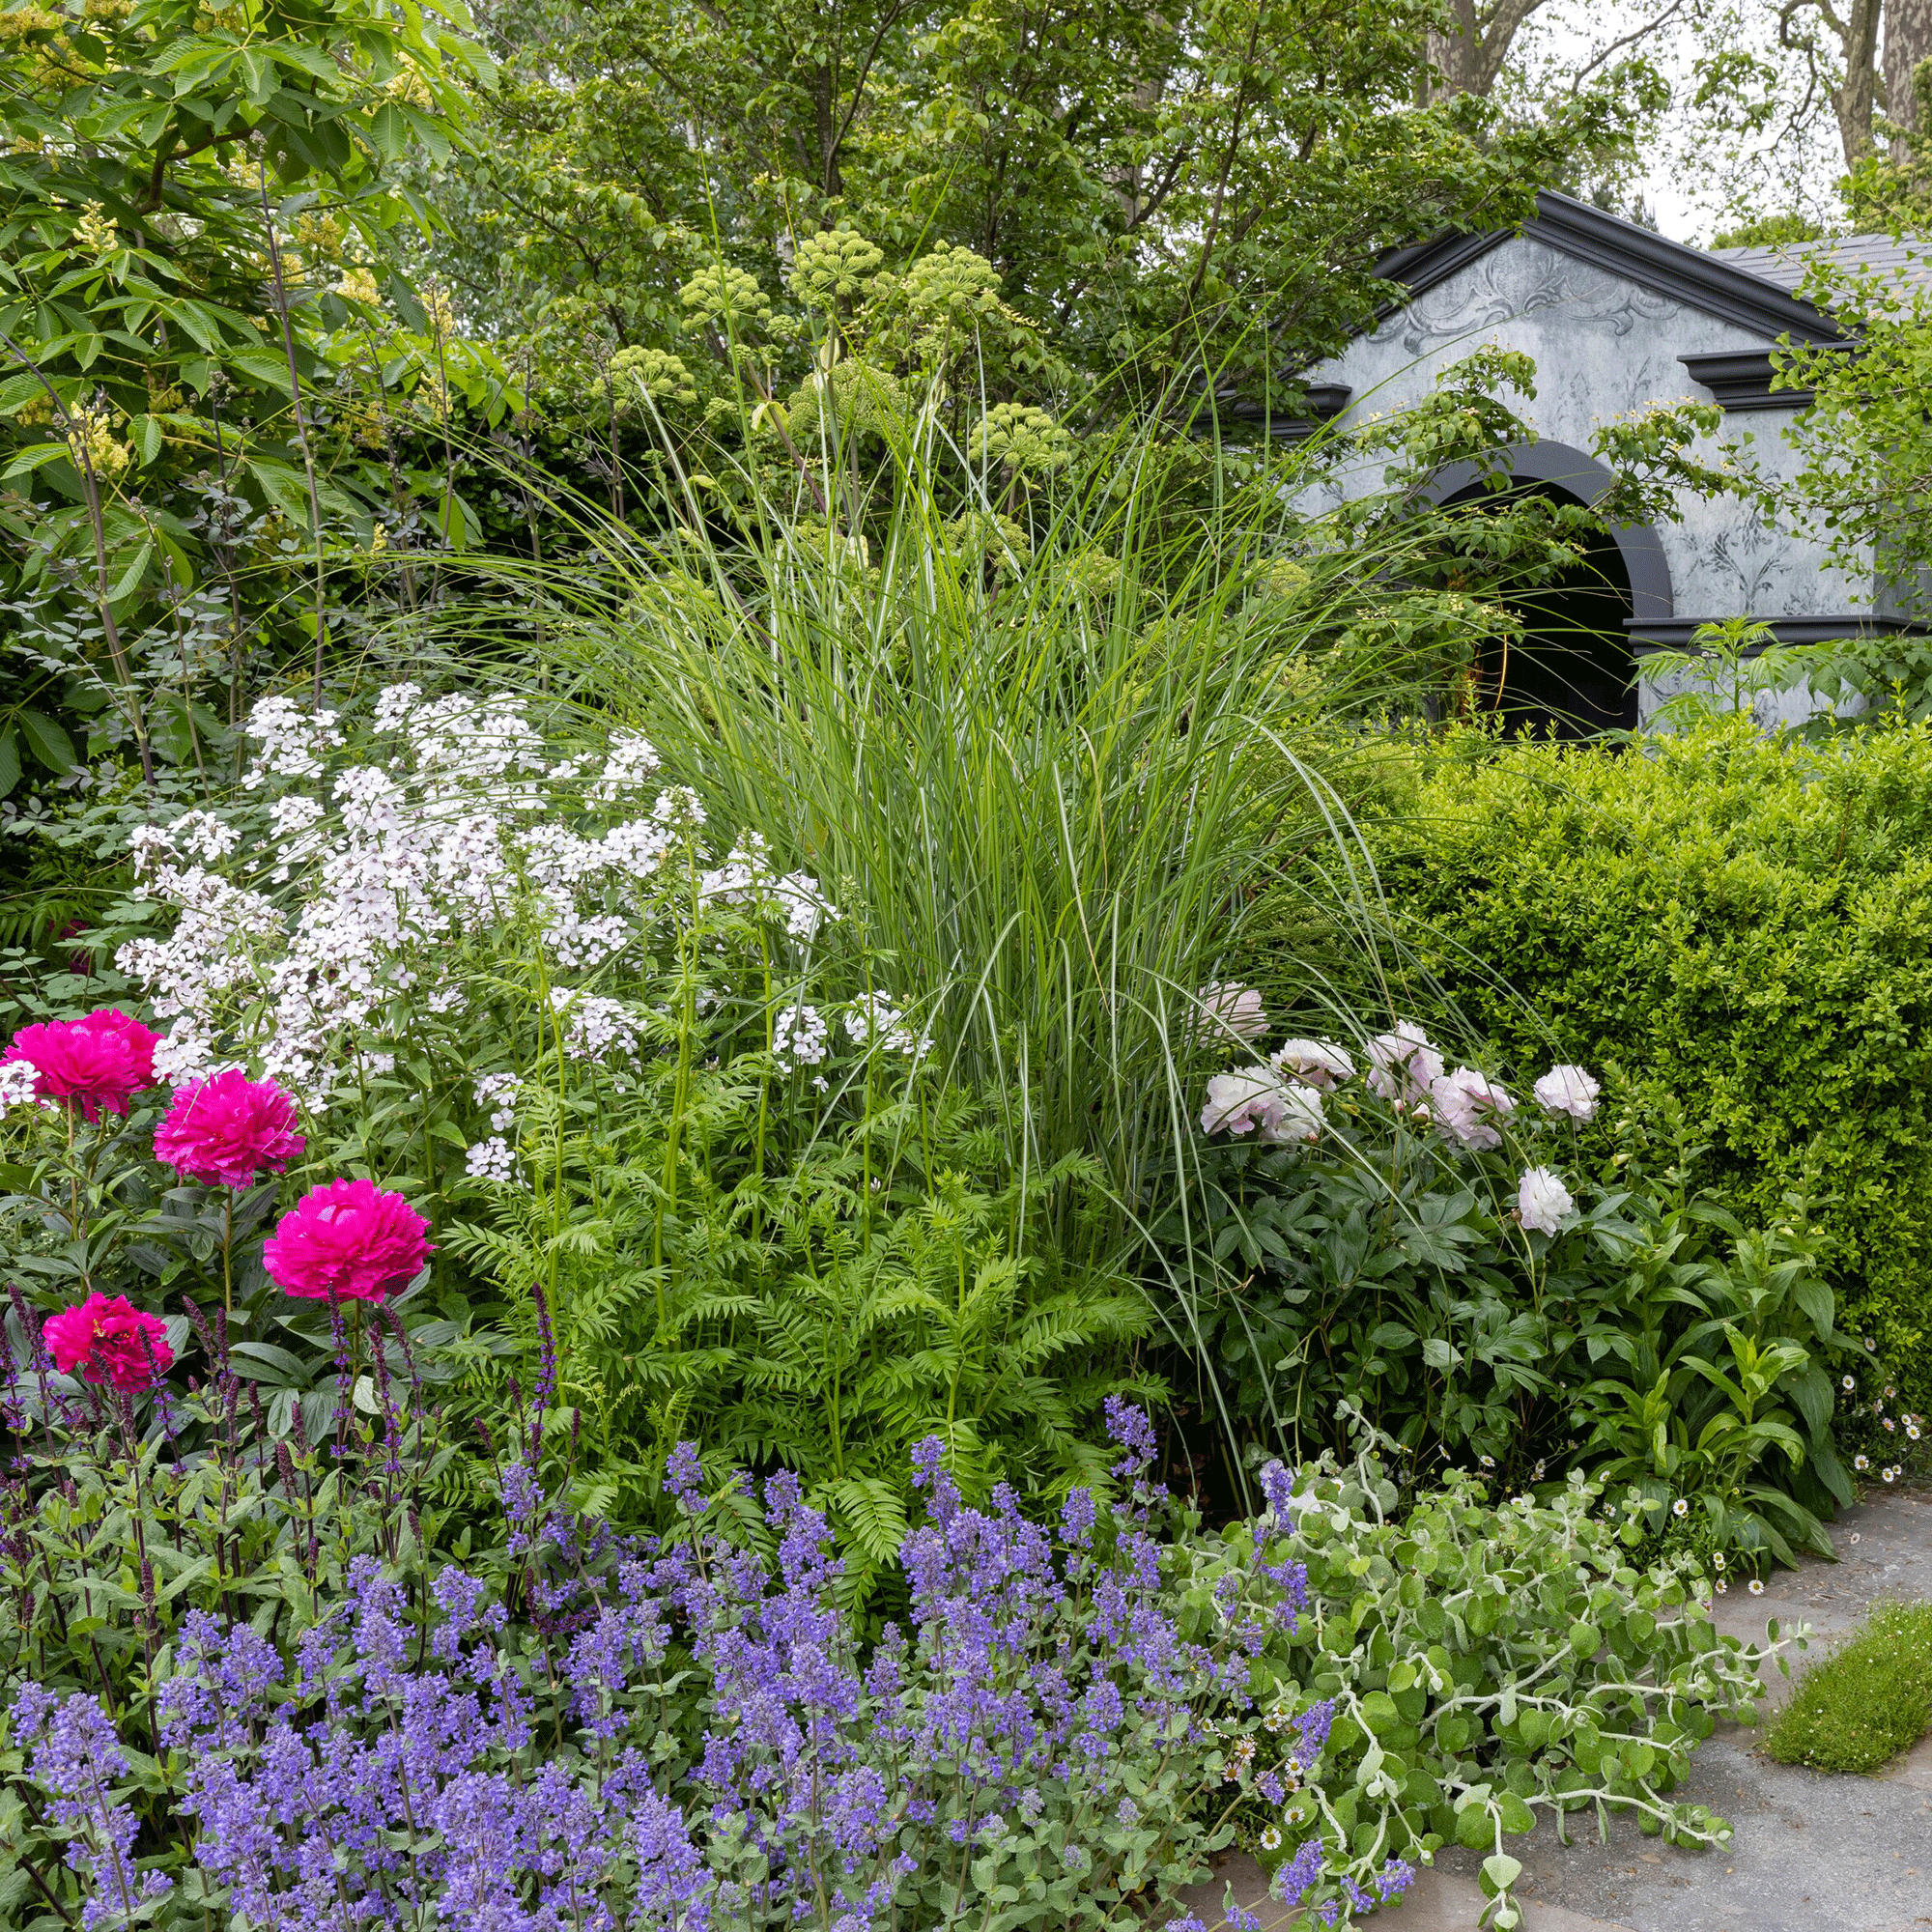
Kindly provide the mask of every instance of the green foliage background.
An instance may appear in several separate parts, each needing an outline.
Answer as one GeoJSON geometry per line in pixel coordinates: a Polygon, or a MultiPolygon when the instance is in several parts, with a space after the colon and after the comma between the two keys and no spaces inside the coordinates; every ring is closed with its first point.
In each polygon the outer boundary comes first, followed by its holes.
{"type": "Polygon", "coordinates": [[[1519,1069],[1565,1059],[1611,1070],[1613,1097],[1626,1104],[1681,1102],[1710,1182],[1746,1214],[1775,1215],[1784,1192],[1811,1178],[1847,1332],[1874,1338],[1914,1406],[1932,1393],[1932,1289],[1925,1253],[1932,1197],[1932,735],[1922,724],[1886,723],[1809,748],[1732,717],[1619,755],[1461,733],[1386,770],[1386,792],[1365,822],[1388,899],[1421,964],[1519,1069]]]}

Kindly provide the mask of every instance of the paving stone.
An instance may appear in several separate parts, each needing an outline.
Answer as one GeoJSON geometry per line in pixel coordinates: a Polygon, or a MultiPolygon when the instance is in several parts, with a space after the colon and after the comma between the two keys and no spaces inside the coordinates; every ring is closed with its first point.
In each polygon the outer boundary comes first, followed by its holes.
{"type": "MultiPolygon", "coordinates": [[[[1656,1845],[1626,1820],[1613,1820],[1607,1843],[1573,1820],[1573,1843],[1562,1846],[1550,1825],[1510,1846],[1526,1869],[1519,1887],[1525,1932],[1923,1932],[1932,1925],[1932,1737],[1876,1777],[1834,1776],[1776,1764],[1757,1750],[1755,1730],[1726,1725],[1695,1754],[1682,1795],[1730,1819],[1734,1841],[1721,1851],[1687,1852],[1656,1845]]],[[[1851,1630],[1872,1603],[1888,1597],[1932,1601],[1932,1494],[1882,1492],[1833,1525],[1839,1563],[1808,1558],[1757,1597],[1734,1588],[1713,1605],[1720,1627],[1739,1636],[1763,1635],[1767,1619],[1812,1625],[1819,1637],[1794,1662],[1792,1678],[1769,1674],[1770,1704],[1782,1703],[1805,1662],[1851,1630]]],[[[1482,1908],[1475,1855],[1451,1849],[1387,1918],[1391,1932],[1471,1932],[1482,1908]]],[[[1285,1925],[1291,1915],[1266,1895],[1258,1864],[1246,1858],[1231,1860],[1217,1882],[1189,1894],[1190,1910],[1219,1932],[1224,1881],[1234,1881],[1237,1902],[1263,1912],[1264,1929],[1285,1925]]]]}

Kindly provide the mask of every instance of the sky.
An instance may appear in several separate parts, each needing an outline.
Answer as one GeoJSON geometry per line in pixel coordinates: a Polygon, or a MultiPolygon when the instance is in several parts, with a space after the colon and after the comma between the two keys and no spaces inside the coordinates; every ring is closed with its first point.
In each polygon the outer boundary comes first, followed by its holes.
{"type": "MultiPolygon", "coordinates": [[[[1662,234],[1698,244],[1744,214],[1798,210],[1831,220],[1839,213],[1833,184],[1842,162],[1829,104],[1807,94],[1802,60],[1776,45],[1776,12],[1770,0],[1683,0],[1679,17],[1642,42],[1643,49],[1670,80],[1675,105],[1644,155],[1635,189],[1662,234]],[[1763,65],[1767,77],[1754,87],[1734,84],[1719,91],[1713,107],[1735,122],[1744,106],[1756,99],[1769,108],[1765,128],[1754,135],[1714,129],[1694,102],[1702,63],[1716,50],[1748,53],[1763,65]]],[[[1670,0],[1550,0],[1520,34],[1513,61],[1531,92],[1567,77],[1615,41],[1661,14],[1670,0]]]]}

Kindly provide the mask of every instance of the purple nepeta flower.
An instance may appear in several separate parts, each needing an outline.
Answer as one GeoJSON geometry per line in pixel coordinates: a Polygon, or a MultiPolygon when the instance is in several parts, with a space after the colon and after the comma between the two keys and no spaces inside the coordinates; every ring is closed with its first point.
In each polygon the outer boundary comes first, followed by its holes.
{"type": "Polygon", "coordinates": [[[110,1801],[109,1788],[128,1774],[129,1765],[112,1723],[96,1699],[79,1692],[57,1698],[37,1684],[27,1683],[16,1692],[12,1717],[16,1736],[31,1744],[26,1772],[48,1794],[50,1822],[67,1843],[67,1862],[81,1877],[85,1889],[81,1925],[89,1932],[102,1932],[109,1924],[130,1925],[145,1903],[171,1890],[171,1882],[158,1872],[137,1873],[132,1851],[139,1823],[130,1807],[110,1801]]]}
{"type": "Polygon", "coordinates": [[[1105,1425],[1109,1438],[1121,1445],[1126,1453],[1123,1460],[1131,1466],[1136,1468],[1151,1462],[1156,1450],[1156,1435],[1151,1420],[1145,1411],[1119,1396],[1108,1396],[1104,1403],[1105,1425]]]}
{"type": "Polygon", "coordinates": [[[1266,1515],[1281,1528],[1290,1527],[1294,1510],[1293,1476],[1278,1460],[1269,1460],[1259,1471],[1259,1480],[1266,1507],[1266,1515]]]}
{"type": "Polygon", "coordinates": [[[1270,1889],[1275,1896],[1291,1906],[1295,1906],[1322,1875],[1324,1868],[1323,1849],[1319,1835],[1304,1842],[1291,1859],[1277,1868],[1270,1889]]]}
{"type": "Polygon", "coordinates": [[[701,1515],[705,1505],[703,1474],[696,1444],[688,1440],[680,1440],[673,1448],[667,1462],[664,1491],[673,1498],[681,1512],[688,1516],[701,1515]]]}

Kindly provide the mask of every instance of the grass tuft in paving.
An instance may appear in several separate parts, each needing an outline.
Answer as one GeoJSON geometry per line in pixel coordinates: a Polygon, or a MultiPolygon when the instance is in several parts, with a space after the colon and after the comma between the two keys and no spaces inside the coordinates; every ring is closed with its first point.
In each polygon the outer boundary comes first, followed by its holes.
{"type": "Polygon", "coordinates": [[[1764,1746],[1780,1762],[1843,1773],[1872,1773],[1917,1743],[1932,1724],[1932,1604],[1875,1604],[1862,1627],[1805,1672],[1791,1701],[1770,1726],[1764,1746]]]}

